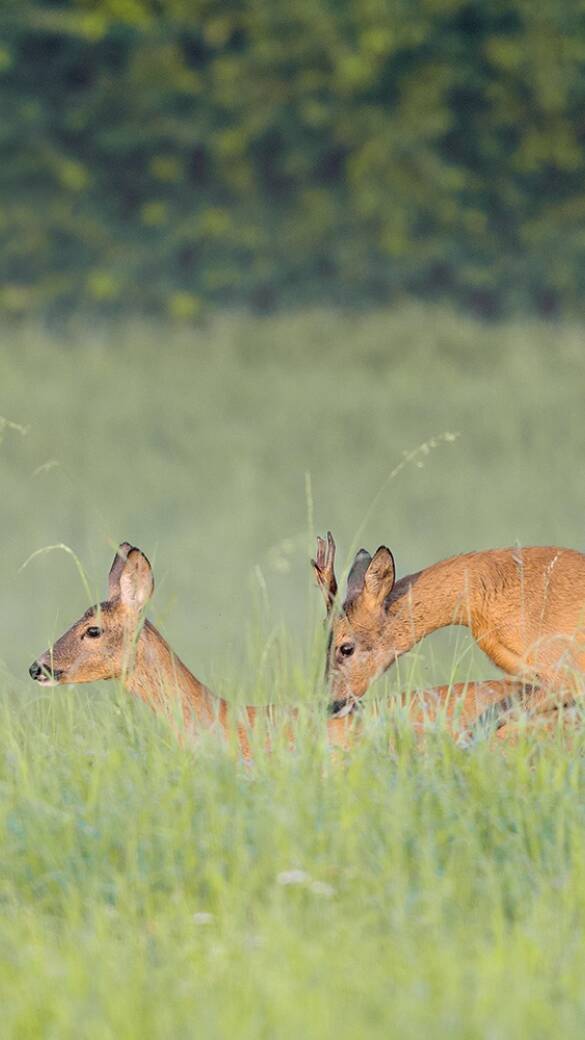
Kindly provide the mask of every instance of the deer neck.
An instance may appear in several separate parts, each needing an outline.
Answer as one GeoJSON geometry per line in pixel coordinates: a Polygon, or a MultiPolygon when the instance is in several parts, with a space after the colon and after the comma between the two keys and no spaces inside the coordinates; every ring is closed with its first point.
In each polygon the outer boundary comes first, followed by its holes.
{"type": "Polygon", "coordinates": [[[407,652],[428,634],[450,625],[472,626],[478,574],[479,554],[467,554],[441,562],[414,574],[405,577],[396,583],[386,604],[386,618],[384,626],[384,634],[396,657],[407,652]]]}
{"type": "Polygon", "coordinates": [[[156,712],[172,720],[179,720],[190,733],[199,729],[209,729],[217,725],[225,730],[227,722],[227,701],[215,695],[191,673],[152,624],[146,620],[136,641],[132,663],[124,677],[124,683],[129,692],[141,699],[156,712]]]}

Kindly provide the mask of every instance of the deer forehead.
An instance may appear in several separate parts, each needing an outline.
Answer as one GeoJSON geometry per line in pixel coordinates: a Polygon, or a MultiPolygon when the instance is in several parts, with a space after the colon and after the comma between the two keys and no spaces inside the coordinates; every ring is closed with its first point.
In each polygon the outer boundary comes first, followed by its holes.
{"type": "Polygon", "coordinates": [[[93,622],[100,624],[110,621],[115,621],[117,613],[116,605],[110,601],[106,601],[89,607],[74,625],[74,628],[93,622]]]}
{"type": "Polygon", "coordinates": [[[375,640],[378,626],[371,621],[371,619],[358,616],[353,616],[350,618],[344,617],[339,619],[334,628],[334,636],[335,644],[338,645],[347,640],[353,640],[359,643],[363,649],[371,649],[375,640]]]}

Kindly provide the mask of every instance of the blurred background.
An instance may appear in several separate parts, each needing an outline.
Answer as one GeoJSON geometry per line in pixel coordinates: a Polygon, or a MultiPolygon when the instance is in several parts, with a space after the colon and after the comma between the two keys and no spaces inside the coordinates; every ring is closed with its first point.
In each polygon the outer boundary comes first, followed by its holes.
{"type": "Polygon", "coordinates": [[[105,312],[130,309],[191,319],[210,305],[242,303],[264,310],[289,304],[387,302],[404,292],[451,299],[489,317],[522,305],[548,315],[582,304],[585,249],[585,15],[580,0],[350,0],[254,0],[3,0],[1,18],[0,78],[2,102],[0,193],[1,307],[9,313],[52,312],[85,306],[105,312]]]}
{"type": "MultiPolygon", "coordinates": [[[[0,429],[0,656],[9,675],[25,676],[29,661],[88,605],[74,559],[60,550],[23,562],[41,547],[63,542],[79,555],[96,598],[102,596],[115,544],[128,538],[153,558],[158,584],[152,615],[194,671],[229,694],[246,676],[250,696],[281,629],[307,648],[322,611],[307,564],[316,532],[332,527],[343,559],[356,544],[391,546],[400,575],[456,552],[517,542],[585,545],[583,284],[585,277],[585,9],[579,1],[470,0],[257,0],[253,3],[204,0],[4,0],[0,13],[0,415],[17,425],[0,429]]],[[[418,657],[425,681],[443,680],[455,635],[426,643],[418,657]]],[[[459,640],[457,669],[481,677],[494,671],[459,640]]]]}

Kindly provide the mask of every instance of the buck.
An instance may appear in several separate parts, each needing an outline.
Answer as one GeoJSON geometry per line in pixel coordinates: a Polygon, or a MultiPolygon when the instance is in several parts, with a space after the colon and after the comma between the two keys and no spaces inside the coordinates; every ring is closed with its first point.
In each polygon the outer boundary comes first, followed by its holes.
{"type": "Polygon", "coordinates": [[[330,632],[327,661],[331,700],[338,709],[363,697],[371,682],[427,635],[449,625],[467,625],[478,645],[497,666],[531,690],[528,701],[531,712],[553,709],[555,697],[568,704],[580,690],[585,670],[585,555],[569,549],[544,547],[492,550],[455,556],[396,581],[393,555],[387,547],[381,545],[373,556],[360,548],[349,571],[345,600],[339,613],[335,609],[338,588],[335,573],[335,543],[330,531],[325,539],[319,538],[313,568],[326,603],[330,632]]]}
{"type": "MultiPolygon", "coordinates": [[[[188,670],[154,626],[145,618],[144,613],[154,591],[154,579],[149,561],[138,548],[123,542],[116,554],[109,575],[108,600],[89,608],[77,622],[30,666],[30,676],[42,686],[85,683],[108,679],[121,679],[126,689],[168,720],[181,738],[214,729],[224,736],[234,735],[243,757],[250,757],[250,731],[259,717],[271,724],[278,720],[274,708],[246,706],[240,709],[214,694],[188,670]]],[[[414,729],[420,733],[430,724],[442,718],[455,737],[460,736],[488,709],[521,692],[521,684],[502,680],[478,684],[459,684],[423,691],[416,698],[403,697],[401,702],[407,709],[414,729]]],[[[360,728],[359,719],[343,712],[327,720],[327,740],[333,746],[350,747],[360,728]]],[[[285,724],[296,717],[295,709],[284,713],[285,724]]],[[[292,744],[293,736],[289,728],[288,734],[292,744]]]]}

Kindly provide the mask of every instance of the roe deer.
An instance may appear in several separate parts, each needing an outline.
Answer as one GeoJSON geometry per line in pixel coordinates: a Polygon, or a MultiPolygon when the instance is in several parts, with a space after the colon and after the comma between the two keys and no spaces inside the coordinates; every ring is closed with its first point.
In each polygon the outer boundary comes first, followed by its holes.
{"type": "Polygon", "coordinates": [[[531,712],[551,707],[551,694],[561,694],[568,703],[574,696],[585,671],[585,555],[569,549],[536,547],[475,552],[453,557],[396,581],[393,557],[389,549],[381,545],[372,558],[364,548],[357,553],[348,576],[345,601],[339,613],[333,611],[338,589],[334,571],[335,543],[329,531],[326,540],[318,538],[317,558],[311,562],[326,604],[330,627],[327,664],[331,701],[339,707],[362,697],[372,681],[428,634],[448,625],[468,626],[477,644],[500,669],[540,688],[529,697],[531,712]]]}
{"type": "MultiPolygon", "coordinates": [[[[149,561],[139,549],[123,542],[116,555],[110,572],[108,599],[87,611],[55,644],[30,666],[30,676],[43,686],[92,682],[103,679],[121,679],[128,691],[137,696],[172,723],[179,712],[183,723],[178,728],[193,736],[203,730],[216,729],[225,735],[234,734],[243,756],[248,758],[250,728],[258,717],[277,722],[274,707],[230,706],[226,700],[215,695],[186,668],[157,630],[143,615],[154,590],[154,581],[149,561]]],[[[483,711],[520,692],[521,684],[495,681],[482,684],[462,684],[425,691],[410,706],[409,717],[419,731],[428,723],[443,716],[455,736],[461,735],[483,711]]],[[[349,748],[359,728],[359,719],[334,717],[327,720],[327,740],[332,745],[349,748]]],[[[296,718],[295,709],[283,710],[285,721],[296,718]]]]}
{"type": "Polygon", "coordinates": [[[224,699],[216,696],[190,672],[157,630],[143,615],[154,590],[154,580],[150,563],[142,551],[126,542],[120,545],[109,573],[108,600],[92,607],[42,655],[29,667],[30,676],[42,686],[85,683],[105,679],[120,679],[128,691],[142,700],[177,728],[192,736],[201,731],[216,728],[224,734],[233,733],[245,757],[249,757],[248,731],[258,712],[271,720],[273,708],[230,707],[224,699]],[[177,714],[183,723],[177,727],[177,714]]]}

